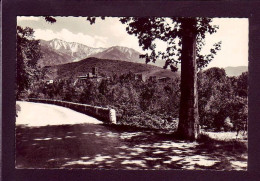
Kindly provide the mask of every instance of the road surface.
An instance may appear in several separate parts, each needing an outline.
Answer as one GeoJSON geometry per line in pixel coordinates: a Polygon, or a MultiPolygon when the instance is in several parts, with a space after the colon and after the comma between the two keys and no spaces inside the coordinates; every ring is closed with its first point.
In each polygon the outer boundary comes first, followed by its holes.
{"type": "Polygon", "coordinates": [[[92,117],[79,113],[68,108],[53,105],[28,102],[23,102],[17,101],[17,104],[20,106],[22,110],[18,112],[18,116],[16,120],[16,125],[26,125],[32,127],[42,126],[53,125],[65,125],[78,124],[87,123],[98,124],[102,124],[102,122],[92,117]]]}
{"type": "Polygon", "coordinates": [[[173,139],[171,135],[162,135],[150,130],[141,130],[105,125],[96,119],[63,107],[39,103],[17,102],[21,108],[16,121],[16,168],[76,168],[99,169],[191,169],[246,170],[247,164],[247,155],[233,152],[236,150],[226,150],[217,145],[210,148],[204,144],[195,142],[189,143],[182,141],[173,139]]]}

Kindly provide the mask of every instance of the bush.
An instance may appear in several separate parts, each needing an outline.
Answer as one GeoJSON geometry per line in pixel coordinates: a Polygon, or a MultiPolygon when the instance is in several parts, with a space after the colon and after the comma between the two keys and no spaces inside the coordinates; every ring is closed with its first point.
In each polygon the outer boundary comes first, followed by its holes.
{"type": "Polygon", "coordinates": [[[232,122],[231,121],[229,117],[227,117],[224,122],[224,130],[227,131],[231,131],[233,128],[234,127],[232,122]]]}

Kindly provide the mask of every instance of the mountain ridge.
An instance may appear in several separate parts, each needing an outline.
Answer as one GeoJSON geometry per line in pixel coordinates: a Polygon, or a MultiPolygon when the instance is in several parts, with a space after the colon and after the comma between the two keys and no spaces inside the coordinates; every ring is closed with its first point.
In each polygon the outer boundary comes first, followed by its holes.
{"type": "Polygon", "coordinates": [[[105,48],[93,48],[86,45],[74,42],[67,42],[56,38],[56,39],[51,40],[47,41],[43,40],[40,40],[41,49],[43,57],[39,60],[39,63],[40,67],[57,65],[72,62],[79,61],[91,55],[105,50],[105,48]]]}
{"type": "MultiPolygon", "coordinates": [[[[79,61],[86,58],[90,57],[94,57],[102,59],[108,59],[126,61],[146,64],[145,60],[139,57],[141,53],[137,51],[132,48],[121,46],[114,46],[107,48],[94,48],[80,43],[72,42],[68,42],[56,38],[48,41],[40,40],[41,49],[42,49],[43,58],[40,59],[39,62],[40,67],[57,65],[67,63],[79,61]]],[[[148,63],[156,66],[163,67],[165,62],[162,60],[157,60],[156,63],[148,63]]]]}

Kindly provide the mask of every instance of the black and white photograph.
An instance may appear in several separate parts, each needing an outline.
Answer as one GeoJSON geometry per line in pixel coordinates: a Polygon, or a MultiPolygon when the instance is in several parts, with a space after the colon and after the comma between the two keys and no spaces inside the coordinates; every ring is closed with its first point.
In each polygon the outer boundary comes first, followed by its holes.
{"type": "Polygon", "coordinates": [[[138,16],[133,17],[89,16],[53,16],[16,16],[16,56],[15,95],[16,99],[15,144],[15,169],[80,169],[119,170],[197,170],[248,171],[248,109],[249,18],[172,17],[138,16]]]}

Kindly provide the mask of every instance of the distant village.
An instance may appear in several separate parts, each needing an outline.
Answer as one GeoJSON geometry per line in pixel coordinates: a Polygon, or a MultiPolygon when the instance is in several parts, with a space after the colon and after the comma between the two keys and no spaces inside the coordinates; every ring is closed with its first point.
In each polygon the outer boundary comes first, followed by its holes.
{"type": "MultiPolygon", "coordinates": [[[[101,82],[103,80],[110,80],[111,78],[112,77],[104,76],[99,75],[98,68],[96,67],[92,67],[92,72],[89,72],[85,75],[77,76],[76,80],[75,80],[73,85],[75,86],[78,83],[83,82],[87,80],[95,81],[97,82],[101,82]]],[[[138,81],[147,82],[147,81],[157,83],[166,83],[171,81],[172,79],[168,77],[164,77],[150,76],[149,77],[142,73],[134,73],[134,79],[138,81]]],[[[52,79],[46,81],[47,84],[53,84],[55,81],[52,79]]]]}

